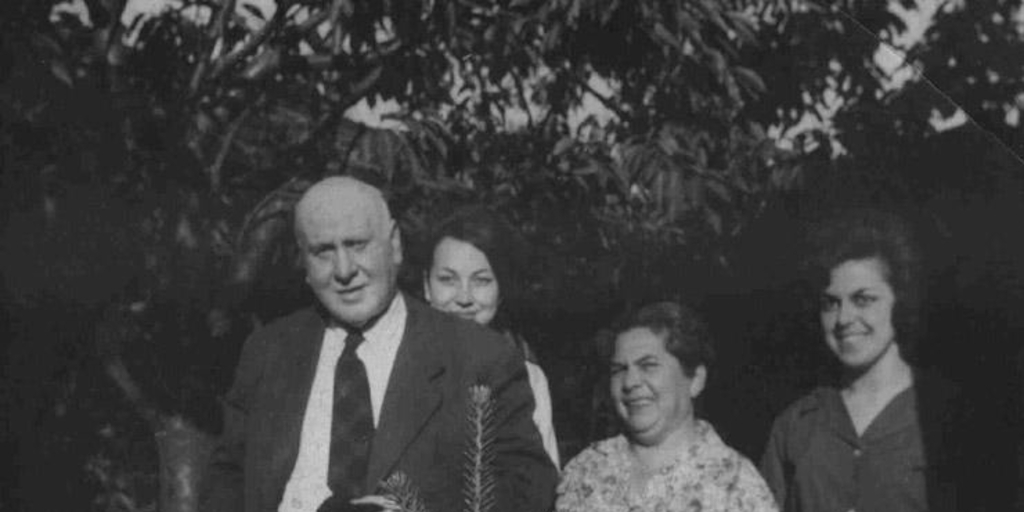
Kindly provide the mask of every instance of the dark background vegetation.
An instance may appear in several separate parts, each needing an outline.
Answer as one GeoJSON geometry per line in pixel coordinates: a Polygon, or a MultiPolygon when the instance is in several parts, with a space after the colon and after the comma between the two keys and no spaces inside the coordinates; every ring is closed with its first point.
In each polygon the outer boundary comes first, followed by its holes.
{"type": "MultiPolygon", "coordinates": [[[[730,444],[757,459],[773,416],[820,378],[827,361],[797,269],[802,226],[833,207],[870,204],[899,209],[920,227],[929,266],[928,329],[921,362],[959,384],[985,413],[977,435],[1024,431],[1021,408],[1024,325],[1024,176],[1021,169],[1024,41],[1019,1],[944,2],[922,39],[900,44],[907,26],[892,10],[922,8],[913,0],[776,1],[648,0],[278,0],[270,13],[238,0],[184,0],[158,16],[121,22],[122,0],[84,0],[85,17],[55,9],[57,1],[7,0],[0,7],[0,138],[2,174],[3,365],[4,459],[12,462],[0,501],[3,510],[194,510],[193,492],[203,455],[219,425],[217,400],[230,378],[241,341],[254,327],[306,300],[289,239],[289,209],[304,187],[325,174],[349,173],[381,181],[391,190],[413,264],[426,226],[458,204],[485,202],[513,220],[529,244],[514,318],[551,379],[557,429],[565,459],[614,428],[602,403],[601,364],[594,359],[593,337],[623,310],[651,300],[670,298],[694,302],[710,318],[721,356],[705,400],[706,414],[730,444]],[[341,115],[363,99],[396,101],[395,129],[369,128],[341,115]],[[917,73],[901,84],[891,81],[875,56],[883,45],[897,46],[917,73]],[[613,115],[568,122],[589,92],[613,115]],[[938,122],[961,111],[971,121],[950,128],[938,122]],[[612,90],[595,90],[594,76],[603,77],[612,90]]],[[[1021,436],[1004,448],[1019,461],[992,467],[1009,492],[1023,487],[1021,436]]],[[[410,265],[403,284],[419,290],[415,265],[410,265]]]]}

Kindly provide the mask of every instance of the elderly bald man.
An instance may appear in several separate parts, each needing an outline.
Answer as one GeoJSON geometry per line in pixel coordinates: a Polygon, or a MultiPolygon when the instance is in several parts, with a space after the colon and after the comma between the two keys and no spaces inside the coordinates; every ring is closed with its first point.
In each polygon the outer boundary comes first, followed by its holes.
{"type": "Polygon", "coordinates": [[[531,416],[534,406],[524,366],[515,347],[502,336],[464,320],[437,311],[397,291],[397,276],[402,260],[401,234],[380,190],[350,177],[332,177],[312,185],[295,207],[295,230],[309,285],[317,303],[257,330],[244,345],[234,383],[225,400],[225,430],[213,457],[204,492],[204,511],[307,512],[342,510],[388,510],[392,505],[380,497],[380,482],[399,471],[408,476],[431,512],[461,511],[468,389],[478,383],[490,386],[497,405],[494,467],[497,480],[495,512],[547,511],[552,503],[558,473],[546,455],[531,416]]]}

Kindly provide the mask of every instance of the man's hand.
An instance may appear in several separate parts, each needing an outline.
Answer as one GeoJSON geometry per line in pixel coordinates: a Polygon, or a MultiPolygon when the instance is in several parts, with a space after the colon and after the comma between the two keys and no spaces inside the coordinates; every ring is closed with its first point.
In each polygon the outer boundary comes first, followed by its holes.
{"type": "Polygon", "coordinates": [[[321,504],[317,512],[400,512],[399,506],[387,497],[376,495],[369,495],[346,502],[334,496],[330,497],[321,504]]]}
{"type": "Polygon", "coordinates": [[[367,507],[365,510],[372,510],[384,512],[400,512],[400,509],[397,503],[387,497],[378,495],[369,495],[353,500],[350,503],[355,506],[360,507],[367,507]]]}

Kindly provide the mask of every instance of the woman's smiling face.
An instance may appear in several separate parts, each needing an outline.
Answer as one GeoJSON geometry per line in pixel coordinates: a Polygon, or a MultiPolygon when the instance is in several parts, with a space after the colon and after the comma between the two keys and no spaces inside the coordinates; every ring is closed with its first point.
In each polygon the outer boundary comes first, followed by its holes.
{"type": "Polygon", "coordinates": [[[687,375],[680,361],[667,350],[663,337],[644,327],[637,327],[619,334],[615,342],[615,349],[611,362],[610,390],[616,411],[634,442],[645,445],[656,445],[687,423],[694,420],[693,401],[703,389],[706,373],[703,366],[699,366],[692,377],[687,375]]]}
{"type": "Polygon", "coordinates": [[[898,351],[892,314],[896,298],[893,290],[886,278],[886,267],[878,257],[845,261],[831,270],[829,286],[822,293],[820,320],[828,347],[845,367],[855,370],[867,370],[891,351],[898,351]]]}
{"type": "Polygon", "coordinates": [[[424,280],[424,296],[434,308],[472,320],[482,325],[488,325],[496,315],[500,301],[499,284],[487,256],[472,244],[449,237],[440,240],[434,251],[432,264],[424,280]]]}

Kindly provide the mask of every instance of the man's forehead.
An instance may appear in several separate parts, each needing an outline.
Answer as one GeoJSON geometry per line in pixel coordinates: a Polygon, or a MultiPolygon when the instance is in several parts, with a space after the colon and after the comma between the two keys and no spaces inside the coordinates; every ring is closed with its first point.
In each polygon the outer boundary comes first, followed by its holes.
{"type": "Polygon", "coordinates": [[[371,228],[375,226],[386,226],[390,216],[387,206],[380,191],[366,184],[350,178],[329,178],[312,186],[300,200],[296,207],[296,227],[303,230],[316,226],[333,225],[354,228],[371,228]]]}
{"type": "Polygon", "coordinates": [[[298,218],[296,227],[309,238],[326,237],[331,237],[339,235],[350,236],[360,236],[380,231],[383,224],[380,220],[378,215],[373,215],[363,210],[351,210],[347,212],[337,209],[326,209],[311,212],[298,218]]]}

